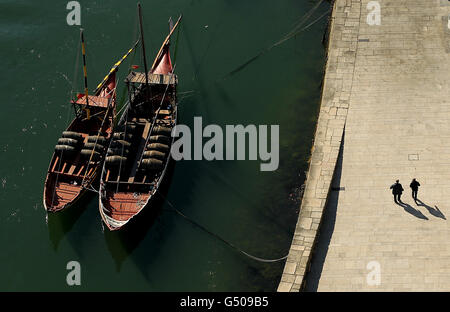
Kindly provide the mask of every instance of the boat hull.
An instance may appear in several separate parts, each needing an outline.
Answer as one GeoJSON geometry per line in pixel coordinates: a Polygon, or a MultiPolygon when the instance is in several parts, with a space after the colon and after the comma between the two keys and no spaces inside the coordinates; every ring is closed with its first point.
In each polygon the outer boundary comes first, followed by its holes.
{"type": "MultiPolygon", "coordinates": [[[[130,223],[140,215],[144,209],[151,209],[152,204],[154,197],[158,195],[161,189],[167,181],[167,176],[170,166],[174,164],[174,161],[169,154],[167,160],[165,163],[164,168],[154,188],[148,193],[139,194],[139,197],[136,197],[135,193],[121,193],[116,197],[116,201],[114,204],[114,200],[107,200],[108,196],[108,192],[104,187],[103,182],[100,182],[99,200],[99,212],[104,223],[110,231],[116,231],[121,229],[130,223]],[[106,214],[106,212],[110,213],[112,209],[120,207],[123,211],[124,202],[127,202],[129,207],[132,207],[136,210],[125,217],[122,221],[116,218],[112,218],[106,214]]],[[[175,126],[177,122],[177,108],[175,108],[175,126]]],[[[105,170],[105,164],[103,164],[102,179],[103,181],[105,170]]],[[[170,145],[171,147],[175,139],[173,137],[170,145]]],[[[130,208],[128,211],[132,211],[130,208]]]]}
{"type": "MultiPolygon", "coordinates": [[[[69,208],[76,205],[84,196],[88,193],[89,189],[85,187],[77,186],[66,184],[66,187],[72,187],[72,193],[76,195],[71,198],[65,204],[61,205],[51,205],[51,206],[47,204],[48,194],[46,194],[48,189],[58,189],[58,186],[52,185],[46,181],[46,185],[49,185],[44,188],[43,203],[44,209],[48,212],[58,212],[69,208]]],[[[96,172],[92,178],[95,182],[90,183],[89,186],[95,185],[99,178],[99,171],[97,167],[96,172]]],[[[57,195],[59,191],[55,191],[57,195]]],[[[46,178],[49,179],[49,177],[46,178]]]]}
{"type": "Polygon", "coordinates": [[[170,27],[170,31],[160,48],[149,71],[144,63],[146,72],[130,72],[125,81],[127,85],[130,98],[127,107],[119,122],[122,132],[115,133],[110,145],[116,148],[109,148],[102,170],[99,195],[99,212],[103,221],[109,230],[116,231],[122,228],[140,215],[143,210],[152,208],[151,202],[158,193],[166,177],[168,167],[171,162],[170,150],[174,140],[171,134],[177,123],[177,109],[176,90],[178,79],[171,61],[169,48],[170,44],[170,38],[181,19],[181,15],[174,27],[170,27]]]}
{"type": "Polygon", "coordinates": [[[77,143],[71,143],[78,147],[72,154],[65,151],[55,151],[52,156],[44,184],[43,199],[43,203],[44,207],[47,212],[58,212],[73,206],[92,186],[98,179],[102,162],[106,153],[105,149],[97,155],[97,159],[93,159],[93,153],[89,156],[81,156],[82,149],[91,144],[95,145],[94,151],[98,147],[97,142],[99,133],[103,136],[107,146],[111,139],[114,115],[116,102],[115,97],[115,73],[110,78],[110,82],[97,92],[96,96],[92,97],[107,103],[105,107],[99,106],[95,107],[86,105],[84,109],[94,112],[92,116],[87,112],[77,115],[66,130],[66,132],[75,133],[79,139],[63,138],[59,140],[73,141],[77,141],[77,143]],[[95,137],[95,143],[88,143],[90,137],[95,137]],[[106,90],[111,90],[107,95],[106,90]]]}

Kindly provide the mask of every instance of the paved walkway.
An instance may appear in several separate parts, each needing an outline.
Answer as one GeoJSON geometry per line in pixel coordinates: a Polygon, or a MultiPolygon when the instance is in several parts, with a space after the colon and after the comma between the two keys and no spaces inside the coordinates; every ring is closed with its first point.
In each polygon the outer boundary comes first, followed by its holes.
{"type": "Polygon", "coordinates": [[[381,1],[381,26],[369,26],[366,22],[365,8],[369,1],[351,1],[354,5],[358,2],[362,2],[354,74],[346,123],[342,157],[342,167],[338,167],[336,183],[345,189],[330,197],[323,222],[324,240],[319,239],[317,257],[313,257],[311,276],[315,275],[317,288],[312,281],[306,285],[306,290],[331,291],[450,291],[450,224],[447,220],[450,216],[450,54],[450,32],[448,28],[449,1],[431,0],[381,1]],[[405,189],[403,196],[404,206],[396,205],[388,188],[398,178],[405,189]],[[421,184],[419,199],[423,202],[418,205],[412,200],[409,184],[414,176],[421,184]],[[332,228],[331,241],[327,240],[326,231],[332,228]]]}
{"type": "MultiPolygon", "coordinates": [[[[340,191],[329,191],[324,215],[321,219],[320,236],[315,236],[310,274],[299,273],[290,284],[289,268],[303,266],[292,257],[286,266],[278,291],[296,291],[299,283],[308,290],[331,291],[450,291],[450,219],[450,31],[448,27],[448,16],[450,12],[450,0],[379,0],[381,11],[381,25],[367,25],[368,0],[336,0],[329,54],[338,51],[338,61],[330,58],[325,79],[340,79],[329,99],[326,95],[330,88],[325,86],[322,107],[328,101],[347,100],[348,106],[345,121],[344,141],[332,186],[341,187],[340,191]],[[398,178],[405,189],[403,207],[394,203],[389,186],[398,178]],[[419,193],[420,205],[415,204],[408,185],[414,177],[422,184],[419,193]],[[334,63],[340,66],[336,70],[334,63]]],[[[305,218],[300,215],[298,226],[305,223],[305,218]]]]}

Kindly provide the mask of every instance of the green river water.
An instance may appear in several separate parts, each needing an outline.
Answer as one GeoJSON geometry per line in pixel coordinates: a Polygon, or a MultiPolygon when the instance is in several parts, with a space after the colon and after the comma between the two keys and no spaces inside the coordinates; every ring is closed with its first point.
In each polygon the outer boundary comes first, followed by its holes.
{"type": "MultiPolygon", "coordinates": [[[[169,204],[162,202],[155,220],[143,225],[133,236],[103,230],[98,210],[98,197],[93,193],[66,213],[47,217],[42,202],[43,184],[55,143],[74,113],[68,102],[75,70],[77,74],[76,91],[82,91],[82,67],[75,68],[79,41],[79,26],[67,26],[67,1],[0,0],[1,113],[0,118],[0,291],[276,291],[285,262],[261,263],[242,255],[167,209],[169,204]],[[81,264],[81,286],[67,286],[67,263],[73,260],[81,264]]],[[[193,116],[202,116],[204,124],[280,125],[280,164],[277,171],[261,173],[258,161],[181,161],[176,163],[165,195],[177,209],[245,251],[262,258],[279,258],[288,253],[297,218],[299,188],[304,182],[318,112],[325,55],[322,39],[327,23],[326,17],[301,34],[264,54],[239,72],[223,80],[225,75],[287,34],[316,2],[306,0],[142,0],[147,56],[150,64],[167,33],[169,16],[183,15],[176,52],[176,71],[179,77],[179,124],[193,125],[193,116]]],[[[132,1],[87,1],[81,1],[81,17],[87,44],[89,85],[91,92],[111,67],[131,46],[137,35],[136,3],[132,1]]],[[[124,80],[130,61],[120,69],[119,98],[124,99],[124,80]]],[[[310,21],[330,8],[324,1],[310,21]]]]}

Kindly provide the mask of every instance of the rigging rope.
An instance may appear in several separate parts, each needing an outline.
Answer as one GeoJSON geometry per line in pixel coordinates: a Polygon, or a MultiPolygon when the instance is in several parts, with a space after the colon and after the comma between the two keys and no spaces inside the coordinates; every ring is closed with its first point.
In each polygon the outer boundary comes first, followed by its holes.
{"type": "MultiPolygon", "coordinates": [[[[156,123],[158,115],[162,107],[166,94],[174,76],[174,72],[177,64],[174,64],[174,66],[171,73],[169,73],[170,76],[169,81],[163,95],[158,109],[155,113],[150,130],[146,139],[144,147],[145,146],[147,146],[148,142],[149,139],[152,133],[154,127],[156,123]]],[[[143,153],[142,153],[138,163],[140,165],[142,162],[143,157],[143,153]]]]}
{"type": "MultiPolygon", "coordinates": [[[[115,106],[116,87],[113,88],[115,89],[111,90],[112,94],[111,98],[108,99],[108,107],[105,113],[105,115],[99,128],[95,141],[94,146],[97,146],[99,136],[103,131],[103,127],[106,120],[109,119],[109,112],[111,108],[112,110],[113,100],[115,106]]],[[[85,174],[83,177],[81,185],[83,186],[87,175],[88,175],[91,162],[93,156],[95,152],[95,148],[93,148],[90,157],[88,161],[88,164],[86,168],[85,174]]],[[[92,177],[90,177],[87,183],[90,185],[92,181],[92,177]]],[[[117,87],[117,82],[115,82],[115,87],[116,85],[117,87]]]]}
{"type": "MultiPolygon", "coordinates": [[[[117,182],[118,181],[116,189],[116,193],[118,193],[119,186],[120,182],[122,168],[122,164],[123,156],[125,148],[125,144],[124,146],[122,143],[121,156],[119,167],[118,176],[117,182]]],[[[127,135],[128,115],[130,107],[128,104],[128,108],[126,111],[124,127],[124,140],[126,140],[127,135]]]]}
{"type": "MultiPolygon", "coordinates": [[[[129,101],[126,97],[125,95],[129,90],[126,88],[123,89],[121,104],[120,102],[121,107],[118,112],[114,115],[114,120],[116,123],[117,117],[121,116],[122,111],[126,108],[128,107],[129,101]]],[[[138,53],[138,49],[134,49],[134,52],[131,59],[130,60],[130,66],[128,67],[128,71],[127,75],[132,71],[131,66],[134,62],[135,57],[136,59],[136,54],[138,53]]]]}
{"type": "Polygon", "coordinates": [[[306,30],[319,21],[331,11],[331,8],[325,12],[315,20],[306,26],[302,28],[301,27],[312,15],[319,7],[324,0],[320,0],[309,12],[304,15],[300,21],[291,31],[278,41],[262,50],[257,54],[224,76],[222,79],[226,79],[230,76],[235,74],[243,69],[263,55],[268,52],[273,48],[278,46],[296,36],[300,33],[306,30]]]}
{"type": "Polygon", "coordinates": [[[82,186],[83,188],[89,191],[96,192],[94,193],[100,194],[99,190],[96,190],[92,185],[92,184],[87,187],[83,186],[82,186]]]}
{"type": "Polygon", "coordinates": [[[123,105],[120,109],[114,116],[114,120],[118,119],[117,118],[121,113],[127,106],[128,105],[123,105]]]}
{"type": "Polygon", "coordinates": [[[168,204],[172,209],[173,210],[167,209],[169,211],[173,211],[179,215],[192,224],[196,226],[205,232],[226,244],[227,245],[232,248],[246,256],[254,260],[261,262],[268,263],[272,263],[281,261],[287,259],[288,255],[285,256],[280,258],[274,259],[265,259],[258,257],[252,255],[235,246],[235,245],[209,230],[192,219],[183,214],[182,212],[175,208],[171,202],[164,196],[158,190],[158,193],[168,204]]]}
{"type": "MultiPolygon", "coordinates": [[[[71,88],[69,97],[71,101],[72,99],[73,93],[75,88],[78,75],[78,70],[80,55],[81,38],[79,38],[77,50],[77,55],[75,65],[74,64],[73,80],[71,84],[71,88]]],[[[52,196],[52,206],[54,205],[54,201],[56,193],[56,187],[58,184],[59,176],[61,171],[62,161],[64,155],[64,151],[61,151],[61,154],[59,160],[58,170],[56,174],[55,185],[52,196]]],[[[67,109],[66,126],[69,122],[70,115],[71,109],[67,109]]]]}

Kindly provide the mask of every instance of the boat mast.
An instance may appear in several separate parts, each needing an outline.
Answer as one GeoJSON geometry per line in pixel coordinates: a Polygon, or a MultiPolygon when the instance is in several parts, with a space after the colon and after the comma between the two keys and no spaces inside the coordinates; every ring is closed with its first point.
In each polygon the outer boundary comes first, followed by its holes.
{"type": "Polygon", "coordinates": [[[148,89],[148,71],[146,59],[146,55],[144,38],[143,27],[142,18],[141,5],[139,2],[138,4],[139,20],[140,26],[140,30],[142,45],[143,53],[143,57],[145,73],[145,77],[147,89],[148,89]]]}
{"type": "MultiPolygon", "coordinates": [[[[89,107],[88,92],[87,74],[86,61],[86,54],[84,38],[84,31],[81,27],[80,31],[81,35],[82,52],[83,58],[83,64],[84,80],[85,90],[86,102],[86,106],[89,107]]],[[[89,117],[89,112],[88,114],[88,119],[89,117]]]]}

